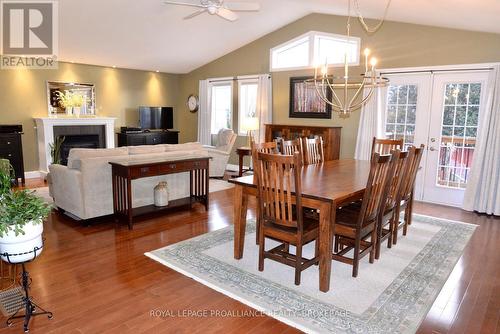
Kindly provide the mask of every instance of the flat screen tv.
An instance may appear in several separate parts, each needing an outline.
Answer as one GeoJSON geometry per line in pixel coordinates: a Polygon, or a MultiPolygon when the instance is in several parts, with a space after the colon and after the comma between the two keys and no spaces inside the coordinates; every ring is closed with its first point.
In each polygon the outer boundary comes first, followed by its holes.
{"type": "Polygon", "coordinates": [[[164,130],[173,128],[173,107],[154,107],[140,106],[139,109],[139,117],[140,125],[141,129],[156,130],[164,130]]]}

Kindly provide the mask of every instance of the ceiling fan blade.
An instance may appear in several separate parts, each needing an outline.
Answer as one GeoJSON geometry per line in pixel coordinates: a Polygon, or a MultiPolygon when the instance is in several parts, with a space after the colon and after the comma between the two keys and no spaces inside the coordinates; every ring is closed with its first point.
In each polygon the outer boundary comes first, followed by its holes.
{"type": "Polygon", "coordinates": [[[259,3],[241,2],[225,2],[224,5],[227,9],[234,11],[259,11],[260,9],[260,5],[259,3]]]}
{"type": "Polygon", "coordinates": [[[197,11],[196,11],[193,13],[183,18],[185,20],[193,18],[207,11],[206,9],[201,9],[197,11]]]}
{"type": "Polygon", "coordinates": [[[217,10],[216,14],[225,19],[232,22],[237,20],[238,19],[238,15],[227,8],[221,7],[217,10]]]}
{"type": "Polygon", "coordinates": [[[183,2],[170,1],[166,0],[162,2],[165,4],[177,5],[184,6],[188,6],[193,7],[204,8],[206,7],[200,4],[196,4],[183,2]]]}

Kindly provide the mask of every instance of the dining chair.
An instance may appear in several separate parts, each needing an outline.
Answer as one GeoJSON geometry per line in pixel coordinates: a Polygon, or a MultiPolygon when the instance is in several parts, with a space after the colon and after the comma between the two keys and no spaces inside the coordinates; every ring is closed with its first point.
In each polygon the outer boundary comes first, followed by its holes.
{"type": "Polygon", "coordinates": [[[415,153],[415,149],[412,145],[407,151],[402,151],[396,150],[397,154],[397,159],[393,177],[389,189],[385,206],[379,217],[379,222],[377,225],[377,241],[376,246],[375,259],[379,259],[381,250],[381,245],[383,241],[387,240],[387,247],[392,248],[392,238],[394,229],[397,229],[399,221],[399,207],[401,200],[405,183],[412,160],[415,153]],[[388,228],[384,228],[388,225],[388,228]]]}
{"type": "Polygon", "coordinates": [[[277,143],[276,141],[272,141],[274,142],[270,142],[258,143],[252,142],[251,146],[252,152],[255,150],[259,152],[266,153],[279,153],[277,143]]]}
{"type": "Polygon", "coordinates": [[[303,138],[303,150],[304,160],[305,164],[314,164],[324,162],[324,146],[322,137],[318,136],[314,138],[303,138]]]}
{"type": "Polygon", "coordinates": [[[406,178],[404,181],[399,209],[399,213],[404,210],[404,219],[401,223],[398,216],[398,222],[397,226],[393,226],[393,230],[392,243],[395,244],[397,243],[398,234],[398,230],[403,226],[403,235],[407,235],[408,226],[411,225],[413,208],[414,190],[415,182],[418,171],[420,168],[420,164],[422,157],[424,151],[425,145],[421,144],[420,148],[414,148],[415,153],[414,154],[407,172],[406,178]]]}
{"type": "Polygon", "coordinates": [[[256,157],[255,168],[255,174],[257,178],[259,213],[260,217],[259,250],[259,260],[258,267],[259,271],[264,271],[264,259],[268,258],[295,268],[295,284],[299,286],[302,271],[317,263],[319,258],[319,252],[318,242],[316,242],[314,258],[310,259],[302,258],[303,246],[318,239],[319,229],[319,221],[306,218],[303,214],[300,171],[301,159],[299,152],[295,152],[291,155],[281,155],[255,152],[256,157]],[[269,250],[265,249],[265,238],[271,238],[281,244],[269,250]],[[294,245],[296,249],[295,254],[290,253],[289,246],[294,245]]]}
{"type": "Polygon", "coordinates": [[[372,158],[369,176],[360,207],[355,203],[337,209],[336,220],[334,226],[334,252],[332,256],[333,259],[353,266],[352,276],[357,278],[360,259],[370,253],[369,263],[374,263],[375,249],[377,234],[377,226],[379,215],[385,204],[388,192],[394,172],[398,154],[395,150],[389,155],[380,155],[375,152],[372,158]],[[353,249],[353,256],[348,258],[347,254],[353,249]]]}
{"type": "Polygon", "coordinates": [[[372,147],[372,156],[374,152],[375,153],[378,153],[382,155],[387,154],[391,154],[389,153],[393,150],[399,149],[397,150],[403,150],[403,139],[381,139],[374,137],[373,136],[372,147]]]}
{"type": "Polygon", "coordinates": [[[301,162],[303,159],[303,153],[302,140],[301,138],[297,138],[293,140],[287,140],[281,139],[280,144],[280,149],[282,154],[287,155],[293,155],[295,151],[296,152],[299,152],[301,156],[301,162]]]}

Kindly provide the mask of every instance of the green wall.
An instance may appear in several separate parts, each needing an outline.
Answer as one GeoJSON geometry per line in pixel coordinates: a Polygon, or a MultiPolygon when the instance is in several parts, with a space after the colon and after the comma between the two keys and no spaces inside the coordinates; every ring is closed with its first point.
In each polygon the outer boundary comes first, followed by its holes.
{"type": "MultiPolygon", "coordinates": [[[[56,81],[90,83],[95,84],[96,90],[97,116],[117,117],[115,125],[117,129],[121,126],[130,125],[136,125],[138,121],[137,107],[141,105],[167,105],[175,107],[178,100],[179,76],[175,75],[151,72],[66,63],[59,63],[59,68],[55,70],[27,70],[23,69],[9,70],[0,70],[0,124],[22,124],[24,132],[23,139],[23,149],[26,171],[38,170],[38,157],[35,125],[33,119],[35,117],[46,117],[48,112],[46,90],[46,81],[56,81]]],[[[179,119],[174,119],[174,124],[180,124],[179,119]]]]}
{"type": "MultiPolygon", "coordinates": [[[[352,35],[362,38],[362,49],[368,46],[379,60],[378,68],[388,68],[492,62],[500,62],[500,35],[393,22],[385,22],[382,28],[372,36],[368,36],[362,29],[358,22],[354,21],[352,25],[352,35]]],[[[265,73],[269,73],[269,52],[271,48],[312,30],[340,34],[345,34],[346,17],[320,14],[311,14],[269,34],[185,75],[180,78],[179,112],[184,116],[180,118],[179,128],[183,130],[180,137],[185,141],[196,140],[197,134],[196,127],[191,125],[197,123],[197,114],[189,114],[182,104],[190,93],[198,93],[198,80],[208,78],[265,73]]],[[[340,119],[336,114],[330,120],[292,119],[288,118],[289,102],[289,77],[312,75],[312,70],[304,71],[276,72],[272,73],[273,85],[273,123],[342,126],[341,157],[353,157],[360,113],[356,111],[349,119],[340,119]]],[[[245,142],[244,138],[239,138],[237,145],[245,142]]],[[[361,69],[353,69],[354,73],[362,73],[361,69]]],[[[230,162],[237,163],[234,154],[230,162]]]]}

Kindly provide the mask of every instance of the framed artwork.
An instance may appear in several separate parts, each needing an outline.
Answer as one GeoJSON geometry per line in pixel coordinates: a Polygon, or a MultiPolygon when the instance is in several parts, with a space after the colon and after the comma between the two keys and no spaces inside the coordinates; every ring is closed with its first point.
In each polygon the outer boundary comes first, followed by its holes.
{"type": "MultiPolygon", "coordinates": [[[[292,77],[290,80],[290,101],[289,118],[311,118],[330,119],[332,110],[331,106],[320,98],[313,83],[306,83],[305,80],[311,79],[314,77],[292,77]]],[[[331,99],[331,96],[328,97],[331,99]]],[[[329,95],[331,95],[330,91],[329,95]]]]}

